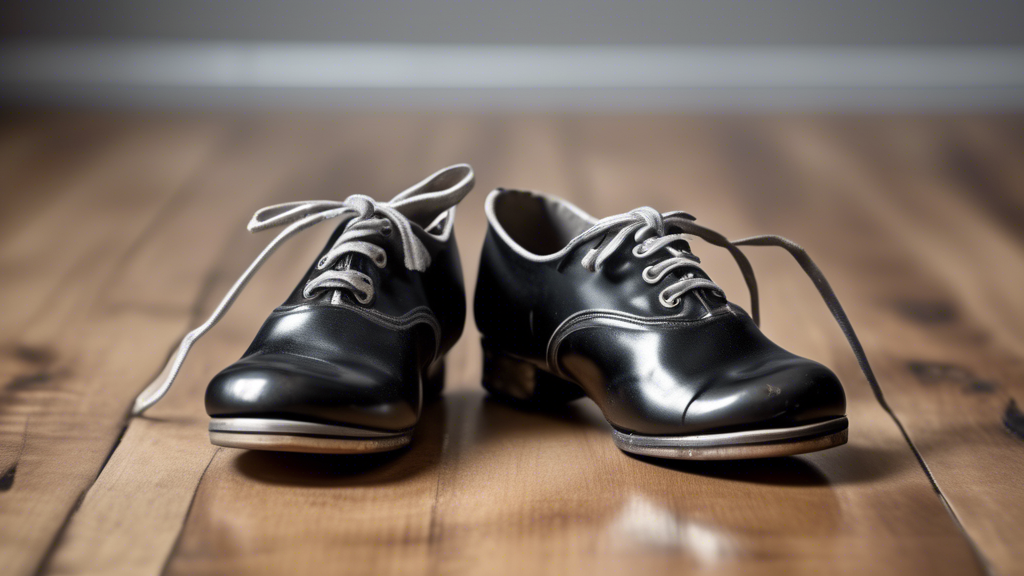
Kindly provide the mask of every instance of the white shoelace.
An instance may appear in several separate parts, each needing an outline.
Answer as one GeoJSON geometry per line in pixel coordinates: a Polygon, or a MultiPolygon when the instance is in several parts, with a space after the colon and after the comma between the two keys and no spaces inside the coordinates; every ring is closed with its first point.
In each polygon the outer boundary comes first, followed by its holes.
{"type": "Polygon", "coordinates": [[[604,219],[582,234],[581,238],[589,239],[621,226],[618,233],[609,241],[591,249],[582,260],[582,265],[591,271],[599,270],[607,258],[613,254],[631,234],[637,244],[632,251],[637,258],[649,258],[663,249],[670,257],[643,269],[643,281],[653,285],[660,283],[673,270],[691,270],[677,280],[659,292],[659,302],[668,309],[677,306],[685,294],[694,290],[707,289],[724,296],[721,289],[711,280],[696,276],[692,270],[700,270],[700,259],[692,253],[675,248],[670,244],[686,239],[684,234],[666,234],[666,226],[681,226],[682,222],[692,223],[694,217],[681,212],[674,212],[663,215],[653,208],[641,207],[626,214],[604,219]]]}
{"type": "MultiPolygon", "coordinates": [[[[311,201],[284,203],[263,208],[256,212],[247,227],[250,232],[257,232],[284,225],[289,225],[271,241],[236,281],[207,320],[185,336],[161,373],[137,397],[132,410],[132,415],[139,415],[159,401],[171,387],[191,347],[223,317],[252,277],[272,254],[288,239],[302,231],[324,221],[346,217],[351,218],[332,247],[317,263],[318,270],[333,268],[345,254],[363,254],[372,260],[376,266],[383,268],[387,263],[386,250],[364,239],[376,235],[389,236],[392,230],[398,231],[403,252],[404,264],[409,270],[425,271],[431,262],[426,248],[414,232],[408,218],[389,204],[378,202],[365,195],[353,195],[342,201],[311,201]]],[[[308,281],[302,293],[307,298],[313,297],[317,291],[330,289],[350,291],[359,303],[366,304],[373,300],[375,292],[370,277],[356,270],[349,269],[335,270],[331,269],[308,281]]],[[[437,219],[428,229],[438,224],[437,219]]]]}

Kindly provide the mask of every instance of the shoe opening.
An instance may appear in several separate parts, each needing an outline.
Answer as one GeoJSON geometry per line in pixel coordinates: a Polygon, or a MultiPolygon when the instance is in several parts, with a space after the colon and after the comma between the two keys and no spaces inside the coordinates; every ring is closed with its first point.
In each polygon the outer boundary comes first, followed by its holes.
{"type": "Polygon", "coordinates": [[[593,226],[596,220],[578,208],[564,201],[527,191],[502,190],[491,196],[488,208],[492,224],[503,229],[508,238],[526,251],[539,256],[546,256],[557,252],[565,247],[572,239],[593,226]]]}

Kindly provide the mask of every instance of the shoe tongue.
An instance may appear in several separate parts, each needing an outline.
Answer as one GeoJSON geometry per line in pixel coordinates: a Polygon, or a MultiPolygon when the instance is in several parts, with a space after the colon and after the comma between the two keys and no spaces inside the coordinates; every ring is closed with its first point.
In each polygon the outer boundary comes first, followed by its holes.
{"type": "Polygon", "coordinates": [[[474,183],[474,172],[468,164],[458,164],[440,170],[419,183],[411,187],[394,197],[388,204],[422,228],[426,228],[442,213],[455,206],[472,190],[474,183]]]}

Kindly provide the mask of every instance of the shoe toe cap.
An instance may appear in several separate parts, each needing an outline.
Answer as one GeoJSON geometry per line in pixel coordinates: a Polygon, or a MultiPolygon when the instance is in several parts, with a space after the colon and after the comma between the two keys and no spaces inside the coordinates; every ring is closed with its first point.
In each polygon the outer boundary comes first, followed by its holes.
{"type": "Polygon", "coordinates": [[[411,383],[374,366],[341,366],[309,358],[284,354],[266,354],[246,358],[233,364],[214,377],[207,388],[205,401],[208,414],[216,418],[267,418],[306,421],[383,430],[403,430],[414,426],[417,419],[419,399],[419,384],[415,374],[411,383]]]}
{"type": "Polygon", "coordinates": [[[735,430],[792,427],[846,415],[845,393],[836,375],[826,367],[810,360],[793,357],[752,368],[727,373],[697,396],[688,407],[683,418],[683,424],[689,430],[731,429],[735,430]]]}

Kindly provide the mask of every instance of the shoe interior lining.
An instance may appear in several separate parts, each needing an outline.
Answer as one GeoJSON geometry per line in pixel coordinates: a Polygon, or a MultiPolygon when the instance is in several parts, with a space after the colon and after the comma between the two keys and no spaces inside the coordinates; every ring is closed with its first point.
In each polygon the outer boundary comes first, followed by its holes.
{"type": "Polygon", "coordinates": [[[546,197],[526,192],[510,191],[497,196],[494,203],[494,215],[509,237],[527,251],[540,256],[554,254],[563,248],[574,238],[592,226],[593,222],[587,220],[569,206],[546,197]]]}

